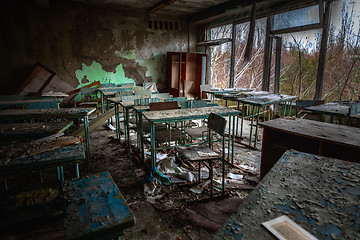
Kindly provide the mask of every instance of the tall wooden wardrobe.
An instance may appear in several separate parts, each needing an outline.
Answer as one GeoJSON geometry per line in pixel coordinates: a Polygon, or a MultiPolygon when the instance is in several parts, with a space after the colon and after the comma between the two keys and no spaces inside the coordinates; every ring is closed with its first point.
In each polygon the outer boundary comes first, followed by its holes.
{"type": "Polygon", "coordinates": [[[169,93],[175,97],[181,97],[185,96],[189,98],[200,98],[200,85],[206,85],[207,65],[207,56],[206,54],[186,52],[167,52],[167,75],[168,87],[169,93]]]}

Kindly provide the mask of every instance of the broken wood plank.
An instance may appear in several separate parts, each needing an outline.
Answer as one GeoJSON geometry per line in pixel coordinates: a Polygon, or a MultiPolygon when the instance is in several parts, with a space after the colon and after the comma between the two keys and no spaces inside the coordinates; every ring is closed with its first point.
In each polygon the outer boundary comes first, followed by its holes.
{"type": "MultiPolygon", "coordinates": [[[[92,120],[89,124],[89,129],[88,131],[90,132],[95,129],[101,125],[107,120],[113,116],[115,115],[115,108],[111,108],[110,110],[100,115],[96,119],[92,120]]],[[[79,129],[71,134],[73,136],[79,136],[83,137],[85,136],[85,132],[84,128],[79,128],[79,129]]]]}

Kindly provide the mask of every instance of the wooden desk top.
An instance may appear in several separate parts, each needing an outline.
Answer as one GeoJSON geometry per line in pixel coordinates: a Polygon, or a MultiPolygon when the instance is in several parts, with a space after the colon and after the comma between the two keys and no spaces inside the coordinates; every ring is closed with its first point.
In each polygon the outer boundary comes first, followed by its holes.
{"type": "Polygon", "coordinates": [[[106,234],[111,236],[117,233],[121,233],[126,228],[135,225],[135,218],[114,181],[109,172],[103,172],[97,174],[64,182],[62,187],[65,195],[64,197],[67,205],[66,208],[66,214],[67,216],[65,221],[66,239],[107,239],[106,234]]]}
{"type": "Polygon", "coordinates": [[[72,125],[73,125],[73,122],[63,121],[61,122],[45,122],[23,123],[0,124],[0,135],[4,136],[5,135],[7,136],[20,137],[30,136],[37,135],[35,136],[44,135],[44,136],[62,132],[67,129],[72,125]]]}
{"type": "Polygon", "coordinates": [[[290,133],[296,135],[310,137],[310,138],[324,140],[328,142],[333,142],[337,144],[351,146],[356,147],[360,147],[360,128],[358,128],[340,125],[310,120],[304,119],[280,118],[268,121],[258,124],[266,128],[277,129],[275,130],[290,133]]]}
{"type": "Polygon", "coordinates": [[[263,240],[277,239],[265,228],[261,224],[266,221],[285,215],[318,239],[358,239],[360,226],[360,211],[359,207],[360,191],[360,164],[309,154],[287,151],[239,207],[236,213],[232,215],[212,239],[254,239],[263,240]]]}
{"type": "Polygon", "coordinates": [[[40,169],[44,167],[63,165],[67,163],[77,161],[85,158],[85,154],[84,145],[81,143],[78,143],[70,145],[64,147],[58,148],[40,153],[29,157],[16,159],[12,159],[9,161],[4,162],[0,162],[0,175],[5,175],[14,173],[23,169],[40,169]]]}
{"type": "Polygon", "coordinates": [[[6,101],[8,100],[0,101],[0,105],[2,106],[17,105],[22,105],[36,103],[41,103],[56,102],[60,103],[62,100],[63,99],[46,98],[44,99],[30,99],[16,100],[12,100],[6,101]]]}
{"type": "Polygon", "coordinates": [[[61,108],[59,109],[8,109],[0,111],[0,119],[19,118],[23,118],[23,119],[27,118],[40,117],[44,118],[49,117],[83,117],[88,116],[92,113],[96,111],[96,109],[94,108],[61,108]]]}
{"type": "Polygon", "coordinates": [[[247,92],[254,91],[254,89],[240,88],[232,88],[228,89],[217,89],[203,90],[202,92],[206,93],[215,94],[221,94],[232,93],[247,92]]]}
{"type": "Polygon", "coordinates": [[[351,106],[351,105],[339,102],[330,102],[328,103],[309,107],[305,108],[305,110],[309,110],[314,113],[322,114],[326,114],[345,117],[349,115],[349,110],[351,106]]]}
{"type": "Polygon", "coordinates": [[[175,121],[181,121],[191,119],[207,118],[211,112],[223,116],[232,116],[239,115],[240,111],[236,110],[223,106],[211,106],[209,107],[196,108],[180,109],[176,109],[160,111],[152,111],[142,112],[143,116],[151,122],[175,121]]]}
{"type": "Polygon", "coordinates": [[[131,87],[106,87],[104,88],[97,88],[98,91],[103,92],[111,92],[129,89],[130,91],[131,87]]]}
{"type": "Polygon", "coordinates": [[[266,94],[263,95],[259,94],[261,95],[256,95],[248,97],[243,98],[239,98],[236,100],[242,103],[247,104],[258,106],[262,106],[274,104],[282,102],[289,101],[293,100],[297,98],[296,96],[285,95],[279,94],[266,94]]]}

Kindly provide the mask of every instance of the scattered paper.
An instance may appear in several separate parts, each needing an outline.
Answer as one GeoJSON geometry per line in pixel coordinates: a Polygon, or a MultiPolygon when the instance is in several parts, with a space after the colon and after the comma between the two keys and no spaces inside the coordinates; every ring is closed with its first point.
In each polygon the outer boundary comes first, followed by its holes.
{"type": "Polygon", "coordinates": [[[243,175],[238,174],[228,173],[227,176],[229,178],[237,180],[243,179],[243,175]]]}
{"type": "Polygon", "coordinates": [[[204,188],[205,187],[212,182],[209,180],[206,181],[196,186],[189,189],[191,191],[197,194],[201,194],[201,193],[204,188]]]}
{"type": "Polygon", "coordinates": [[[218,156],[218,154],[214,152],[207,152],[197,151],[198,156],[201,157],[214,157],[218,156]]]}
{"type": "Polygon", "coordinates": [[[287,217],[287,216],[284,215],[269,221],[261,223],[264,226],[275,236],[279,239],[282,240],[317,240],[317,238],[316,238],[304,229],[287,217]]]}
{"type": "Polygon", "coordinates": [[[165,194],[161,194],[156,196],[147,197],[146,200],[147,201],[152,204],[155,204],[156,202],[156,200],[161,199],[164,195],[165,194]]]}
{"type": "Polygon", "coordinates": [[[114,130],[116,130],[116,126],[115,128],[112,124],[110,124],[108,125],[109,129],[114,130]]]}

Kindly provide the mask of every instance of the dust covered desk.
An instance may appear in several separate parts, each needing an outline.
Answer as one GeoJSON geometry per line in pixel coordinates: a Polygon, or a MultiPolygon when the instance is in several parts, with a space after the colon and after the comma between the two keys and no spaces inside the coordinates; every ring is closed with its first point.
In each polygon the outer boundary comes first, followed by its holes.
{"type": "MultiPolygon", "coordinates": [[[[258,94],[246,97],[240,97],[236,100],[240,103],[242,103],[242,110],[241,127],[240,138],[243,134],[243,129],[244,119],[250,117],[251,119],[251,124],[249,140],[249,146],[251,146],[252,139],[253,127],[254,118],[256,115],[256,126],[255,131],[254,148],[256,148],[258,133],[258,127],[260,112],[260,108],[272,105],[281,103],[285,103],[284,106],[283,116],[287,115],[286,114],[286,110],[287,102],[290,102],[291,106],[291,101],[297,98],[296,96],[285,95],[279,94],[263,94],[264,92],[262,91],[258,94]],[[245,105],[249,105],[251,108],[251,112],[249,116],[245,116],[245,105]]],[[[252,92],[255,93],[257,92],[252,92]]],[[[270,115],[269,118],[270,120],[270,115]]]]}
{"type": "Polygon", "coordinates": [[[75,119],[84,119],[84,126],[86,149],[86,155],[89,159],[90,154],[90,150],[89,125],[88,116],[97,110],[94,108],[61,108],[59,109],[9,109],[0,111],[0,121],[21,121],[35,119],[60,119],[64,118],[75,119]]]}
{"type": "Polygon", "coordinates": [[[334,102],[331,102],[319,105],[304,108],[314,114],[323,115],[328,115],[331,117],[330,122],[334,122],[334,118],[335,116],[338,120],[339,124],[343,124],[343,118],[347,118],[347,122],[344,124],[350,124],[351,117],[355,115],[360,113],[360,102],[358,101],[338,101],[334,102]]]}
{"type": "Polygon", "coordinates": [[[309,154],[287,151],[239,207],[236,213],[232,215],[212,239],[251,239],[264,240],[277,239],[264,227],[262,223],[276,218],[285,215],[318,239],[359,239],[360,217],[359,201],[360,197],[360,164],[309,154]]]}
{"type": "MultiPolygon", "coordinates": [[[[58,176],[59,180],[64,180],[63,166],[69,164],[75,165],[76,176],[79,177],[79,166],[78,164],[80,160],[85,159],[85,152],[83,144],[81,142],[77,142],[66,146],[60,147],[54,147],[53,149],[42,151],[40,146],[34,150],[36,152],[27,152],[30,150],[25,150],[25,152],[17,152],[11,155],[11,150],[7,151],[8,156],[4,156],[2,152],[7,150],[1,149],[0,153],[1,157],[0,166],[0,176],[5,176],[25,171],[40,170],[53,167],[58,167],[58,176]]],[[[71,140],[72,142],[75,140],[71,140]]]]}
{"type": "Polygon", "coordinates": [[[261,177],[264,177],[271,168],[286,150],[290,149],[294,149],[299,151],[331,157],[354,162],[360,162],[360,129],[358,128],[327,123],[303,119],[281,118],[265,122],[259,124],[264,127],[261,160],[261,177]]]}
{"type": "Polygon", "coordinates": [[[125,228],[132,227],[135,223],[135,218],[118,188],[114,182],[109,172],[104,172],[78,179],[75,179],[63,182],[63,189],[66,206],[66,217],[65,224],[66,236],[68,240],[73,239],[111,239],[119,236],[125,228]]]}
{"type": "MultiPolygon", "coordinates": [[[[143,127],[142,120],[143,118],[149,121],[150,125],[151,147],[151,163],[152,173],[158,174],[159,176],[163,176],[156,168],[156,150],[155,141],[156,143],[155,134],[155,125],[161,123],[179,122],[183,121],[199,119],[207,119],[210,113],[214,113],[219,115],[223,117],[229,117],[228,122],[228,129],[227,127],[228,135],[228,159],[232,161],[234,156],[234,150],[235,123],[237,123],[237,119],[241,111],[236,110],[223,106],[211,106],[209,107],[195,108],[181,109],[177,109],[158,111],[147,111],[141,112],[142,116],[139,122],[139,132],[143,134],[143,127]]],[[[142,142],[141,152],[144,152],[144,145],[142,142]]]]}

